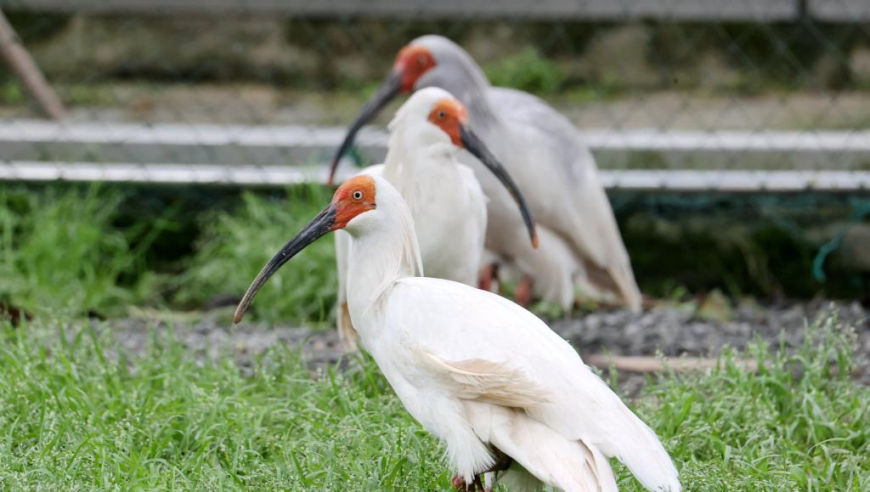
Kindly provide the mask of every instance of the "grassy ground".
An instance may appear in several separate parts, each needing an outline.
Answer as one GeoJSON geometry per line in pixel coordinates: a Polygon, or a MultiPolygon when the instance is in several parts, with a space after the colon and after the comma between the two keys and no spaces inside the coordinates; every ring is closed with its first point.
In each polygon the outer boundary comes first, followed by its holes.
{"type": "MultiPolygon", "coordinates": [[[[41,318],[18,328],[3,322],[0,331],[0,490],[449,490],[449,471],[442,459],[443,448],[407,415],[371,360],[361,357],[351,359],[348,370],[309,374],[299,354],[285,347],[275,347],[250,367],[238,367],[229,356],[219,364],[201,363],[172,337],[154,337],[146,356],[127,356],[110,338],[110,333],[41,318]]],[[[855,362],[851,333],[830,319],[815,327],[804,348],[791,355],[757,346],[748,353],[762,364],[758,374],[734,366],[735,353],[722,356],[720,367],[706,373],[667,376],[650,386],[632,406],[659,434],[678,465],[686,491],[765,490],[862,491],[870,488],[870,389],[853,383],[848,377],[855,362]]],[[[624,468],[618,467],[621,490],[642,490],[624,468]]]]}
{"type": "MultiPolygon", "coordinates": [[[[0,189],[0,313],[5,303],[33,314],[123,316],[130,306],[194,309],[203,307],[221,296],[240,296],[265,263],[332,198],[330,190],[317,186],[293,188],[273,196],[246,193],[223,209],[200,206],[192,220],[183,204],[166,207],[124,202],[119,190],[96,187],[32,190],[21,188],[0,189]],[[159,250],[168,248],[192,250],[155,271],[155,253],[179,254],[159,250]],[[194,247],[174,245],[178,227],[196,227],[194,247]]],[[[318,324],[331,321],[335,292],[334,247],[329,237],[308,248],[299,260],[286,265],[263,291],[252,315],[260,320],[318,324]]]]}
{"type": "MultiPolygon", "coordinates": [[[[156,214],[107,188],[50,189],[37,193],[11,187],[0,189],[0,305],[20,306],[35,317],[16,326],[0,320],[0,490],[448,490],[450,473],[442,460],[442,447],[407,415],[370,359],[350,359],[347,371],[331,370],[312,375],[296,350],[277,345],[250,365],[240,365],[229,355],[216,364],[197,357],[172,336],[155,335],[145,355],[126,353],[112,336],[112,321],[103,322],[107,329],[92,331],[85,315],[96,312],[112,320],[131,305],[175,308],[200,306],[221,294],[239,295],[266,260],[328,200],[328,192],[319,187],[294,189],[275,194],[246,194],[229,206],[211,208],[193,221],[179,219],[190,210],[178,205],[156,214]],[[156,274],[149,256],[186,233],[178,228],[192,221],[197,224],[197,244],[170,267],[156,274]]],[[[855,343],[850,331],[829,320],[813,328],[802,349],[770,352],[762,343],[749,352],[763,367],[758,373],[747,372],[730,363],[739,355],[726,353],[718,369],[705,373],[667,376],[649,385],[632,406],[655,428],[678,463],[687,490],[869,490],[870,482],[870,389],[851,380],[855,343]]],[[[327,321],[333,286],[331,242],[323,240],[290,264],[264,289],[253,314],[266,321],[327,321]]],[[[641,490],[624,469],[618,468],[622,490],[641,490]]]]}

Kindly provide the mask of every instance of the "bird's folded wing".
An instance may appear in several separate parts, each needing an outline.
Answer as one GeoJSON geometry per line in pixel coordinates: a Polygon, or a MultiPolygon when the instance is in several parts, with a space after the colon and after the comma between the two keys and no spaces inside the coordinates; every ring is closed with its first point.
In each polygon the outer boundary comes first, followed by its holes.
{"type": "Polygon", "coordinates": [[[509,407],[523,408],[547,402],[550,395],[547,389],[531,380],[519,370],[511,367],[504,363],[490,361],[482,359],[470,359],[455,361],[446,361],[428,352],[421,351],[422,363],[441,377],[438,378],[459,398],[479,401],[509,407]]]}

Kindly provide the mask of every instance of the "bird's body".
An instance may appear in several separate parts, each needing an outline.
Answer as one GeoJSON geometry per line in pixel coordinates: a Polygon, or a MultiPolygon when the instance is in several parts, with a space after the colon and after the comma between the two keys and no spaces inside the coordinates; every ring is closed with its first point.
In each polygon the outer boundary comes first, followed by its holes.
{"type": "Polygon", "coordinates": [[[357,130],[390,98],[401,92],[408,92],[428,87],[445,88],[468,107],[469,124],[520,185],[536,218],[541,235],[539,251],[531,250],[517,240],[523,233],[522,224],[509,207],[511,197],[496,185],[472,156],[461,156],[462,161],[472,167],[489,201],[486,247],[534,279],[535,292],[546,300],[568,308],[573,304],[578,286],[584,295],[597,300],[620,302],[633,309],[640,309],[641,296],[608,199],[599,181],[594,159],[568,120],[540,99],[525,92],[491,86],[480,68],[462,48],[446,38],[431,35],[417,38],[400,52],[391,76],[351,129],[338,155],[347,149],[357,130]]]}
{"type": "Polygon", "coordinates": [[[535,490],[546,484],[567,491],[617,491],[608,458],[620,458],[648,490],[681,491],[676,469],[655,434],[584,364],[576,352],[537,317],[507,299],[454,281],[421,277],[422,267],[412,214],[397,190],[381,177],[361,176],[344,183],[337,191],[332,203],[278,253],[257,277],[236,312],[237,323],[258,290],[277,269],[307,245],[329,231],[344,228],[351,238],[347,269],[348,310],[362,341],[410,414],[446,445],[448,460],[457,473],[457,479],[467,485],[480,481],[478,475],[492,471],[498,454],[505,484],[523,484],[521,490],[535,490]]]}
{"type": "MultiPolygon", "coordinates": [[[[392,131],[386,163],[365,168],[358,176],[377,176],[386,179],[398,190],[410,209],[414,222],[422,259],[423,270],[427,276],[451,280],[473,286],[477,286],[487,227],[486,198],[473,171],[456,159],[459,149],[444,131],[427,121],[427,115],[441,100],[450,100],[458,104],[448,92],[435,88],[428,88],[417,92],[397,113],[390,127],[392,131]]],[[[347,260],[349,253],[349,240],[344,232],[338,231],[336,239],[336,251],[339,283],[338,302],[338,329],[346,349],[354,348],[356,339],[347,310],[347,260]]],[[[508,212],[518,220],[525,231],[518,241],[533,249],[521,215],[517,213],[515,199],[506,191],[507,199],[513,204],[508,212]]],[[[477,163],[493,180],[493,186],[504,188],[503,178],[477,163]]]]}
{"type": "MultiPolygon", "coordinates": [[[[472,171],[466,166],[453,161],[440,163],[436,166],[423,164],[414,171],[401,176],[386,171],[387,164],[370,166],[358,175],[385,177],[404,193],[413,216],[421,253],[423,272],[432,277],[447,279],[473,286],[477,284],[484,244],[487,219],[485,197],[472,171]]],[[[339,335],[346,350],[354,350],[356,341],[356,335],[347,310],[347,259],[350,253],[350,239],[346,232],[338,231],[336,235],[336,253],[338,277],[338,289],[337,302],[339,313],[337,320],[339,335]]],[[[520,240],[528,244],[526,237],[520,240]]]]}
{"type": "Polygon", "coordinates": [[[540,238],[540,251],[529,251],[511,237],[523,233],[522,223],[517,222],[515,214],[504,213],[510,198],[479,171],[479,165],[472,156],[463,156],[463,162],[475,169],[485,193],[489,198],[488,213],[491,225],[487,235],[487,248],[514,261],[522,272],[529,273],[535,280],[537,294],[566,308],[573,304],[577,286],[588,299],[621,303],[633,309],[640,308],[641,296],[613,212],[599,179],[594,157],[578,138],[576,131],[567,119],[535,96],[516,90],[492,87],[469,105],[470,124],[522,187],[537,221],[540,238]],[[571,251],[571,260],[561,254],[549,251],[571,251]]]}

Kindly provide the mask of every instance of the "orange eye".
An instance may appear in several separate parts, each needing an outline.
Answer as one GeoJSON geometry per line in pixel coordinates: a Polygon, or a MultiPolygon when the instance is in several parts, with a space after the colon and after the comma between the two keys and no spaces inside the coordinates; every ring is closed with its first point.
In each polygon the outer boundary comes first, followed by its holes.
{"type": "Polygon", "coordinates": [[[353,200],[361,200],[363,197],[363,192],[359,190],[357,190],[352,193],[353,200]]]}
{"type": "Polygon", "coordinates": [[[443,110],[439,110],[437,114],[438,118],[443,120],[444,119],[446,118],[446,114],[443,110]]]}

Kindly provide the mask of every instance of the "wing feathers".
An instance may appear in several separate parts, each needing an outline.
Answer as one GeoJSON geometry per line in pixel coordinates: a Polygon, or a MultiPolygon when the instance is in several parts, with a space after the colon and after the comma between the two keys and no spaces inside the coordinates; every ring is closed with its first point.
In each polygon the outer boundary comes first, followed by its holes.
{"type": "Polygon", "coordinates": [[[428,352],[422,352],[430,366],[443,374],[458,398],[469,400],[474,400],[508,407],[523,408],[549,401],[549,393],[546,389],[530,380],[520,371],[504,364],[480,359],[471,359],[447,362],[428,352]]]}

